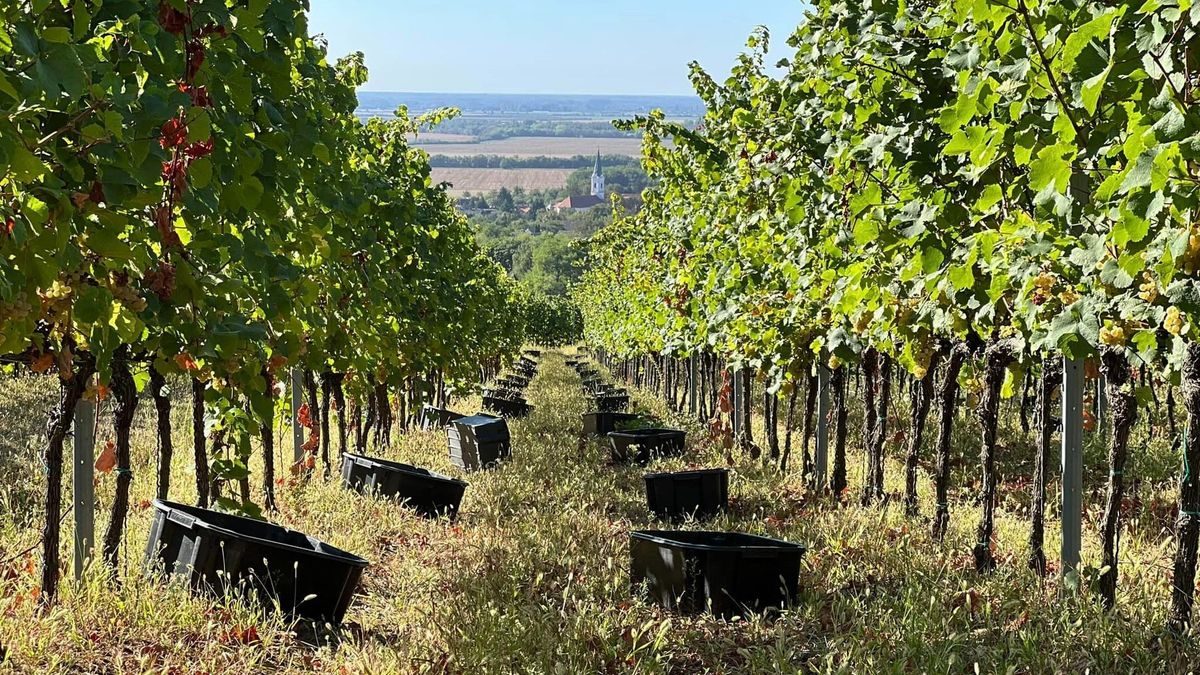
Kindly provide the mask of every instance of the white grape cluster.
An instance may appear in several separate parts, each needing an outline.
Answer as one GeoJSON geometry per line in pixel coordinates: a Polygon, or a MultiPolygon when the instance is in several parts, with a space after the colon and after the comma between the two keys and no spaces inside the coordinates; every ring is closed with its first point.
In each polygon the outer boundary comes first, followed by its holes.
{"type": "Polygon", "coordinates": [[[109,278],[105,286],[117,301],[134,313],[139,313],[145,310],[147,306],[147,302],[129,282],[125,276],[118,277],[114,272],[109,278]]]}
{"type": "Polygon", "coordinates": [[[32,305],[27,297],[23,295],[19,295],[11,301],[5,302],[0,302],[0,323],[23,321],[29,317],[33,310],[32,305]]]}

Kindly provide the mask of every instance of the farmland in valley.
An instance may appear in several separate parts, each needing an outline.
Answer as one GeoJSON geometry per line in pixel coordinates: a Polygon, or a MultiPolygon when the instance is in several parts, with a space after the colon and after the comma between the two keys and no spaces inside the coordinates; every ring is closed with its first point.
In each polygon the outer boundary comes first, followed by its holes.
{"type": "Polygon", "coordinates": [[[562,189],[573,169],[485,169],[463,168],[433,168],[432,173],[435,182],[446,182],[452,184],[451,195],[460,196],[466,192],[476,193],[497,191],[505,187],[511,190],[518,187],[528,190],[562,189]]]}
{"type": "Polygon", "coordinates": [[[422,135],[415,144],[432,155],[462,156],[489,155],[512,157],[574,157],[580,155],[594,155],[598,150],[604,155],[623,155],[634,157],[640,156],[641,138],[565,138],[543,137],[518,137],[474,143],[456,143],[432,142],[431,135],[422,135]]]}
{"type": "Polygon", "coordinates": [[[475,141],[476,137],[466,134],[459,134],[436,132],[424,132],[419,134],[415,134],[410,137],[411,142],[417,145],[426,144],[461,143],[471,143],[475,141]]]}

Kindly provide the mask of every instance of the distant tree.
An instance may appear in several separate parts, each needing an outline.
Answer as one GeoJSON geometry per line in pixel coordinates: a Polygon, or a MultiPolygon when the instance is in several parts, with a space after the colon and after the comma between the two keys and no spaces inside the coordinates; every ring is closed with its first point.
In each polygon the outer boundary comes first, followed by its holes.
{"type": "Polygon", "coordinates": [[[632,165],[614,167],[605,170],[606,184],[610,192],[617,192],[621,194],[639,194],[650,185],[650,180],[640,166],[632,165]]]}
{"type": "Polygon", "coordinates": [[[533,269],[533,245],[532,238],[527,238],[522,240],[513,252],[511,274],[518,280],[524,279],[533,269]]]}
{"type": "MultiPolygon", "coordinates": [[[[649,179],[640,166],[629,164],[630,165],[604,166],[606,189],[609,194],[639,194],[650,185],[649,179]]],[[[585,195],[591,193],[591,180],[593,168],[589,167],[576,170],[568,176],[566,187],[568,193],[572,195],[585,195]]]]}
{"type": "Polygon", "coordinates": [[[489,256],[507,270],[510,274],[513,273],[514,263],[514,259],[522,244],[522,240],[514,236],[506,236],[493,239],[484,244],[489,256]]]}
{"type": "Polygon", "coordinates": [[[489,208],[488,202],[482,194],[478,195],[473,195],[469,192],[464,194],[463,198],[466,208],[481,210],[489,208]]]}
{"type": "Polygon", "coordinates": [[[567,219],[564,223],[567,229],[576,236],[585,238],[593,235],[612,221],[611,210],[606,206],[583,212],[569,214],[567,219]]]}
{"type": "Polygon", "coordinates": [[[553,296],[564,295],[568,289],[579,277],[579,264],[582,258],[582,249],[573,245],[573,239],[560,234],[546,234],[537,238],[531,252],[530,270],[518,277],[526,288],[533,292],[553,296]]]}
{"type": "Polygon", "coordinates": [[[501,188],[496,195],[495,202],[495,208],[505,213],[512,213],[515,209],[515,204],[512,193],[506,188],[501,188]]]}
{"type": "MultiPolygon", "coordinates": [[[[501,265],[529,291],[551,296],[562,296],[579,277],[578,265],[584,256],[583,240],[611,220],[611,210],[606,207],[584,212],[555,213],[544,208],[546,191],[525,191],[526,204],[535,210],[528,218],[515,213],[491,212],[472,215],[478,241],[491,258],[501,265]]],[[[496,206],[503,200],[499,192],[491,195],[491,202],[496,206]]],[[[515,191],[506,191],[516,204],[515,191]]]]}

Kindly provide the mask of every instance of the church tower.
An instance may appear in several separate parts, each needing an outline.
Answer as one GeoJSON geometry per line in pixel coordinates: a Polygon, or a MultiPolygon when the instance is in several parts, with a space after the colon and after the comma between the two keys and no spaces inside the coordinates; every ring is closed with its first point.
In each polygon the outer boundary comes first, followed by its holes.
{"type": "Polygon", "coordinates": [[[598,149],[597,153],[595,166],[591,181],[592,189],[592,195],[602,200],[606,200],[605,185],[605,180],[602,167],[600,151],[598,149]]]}

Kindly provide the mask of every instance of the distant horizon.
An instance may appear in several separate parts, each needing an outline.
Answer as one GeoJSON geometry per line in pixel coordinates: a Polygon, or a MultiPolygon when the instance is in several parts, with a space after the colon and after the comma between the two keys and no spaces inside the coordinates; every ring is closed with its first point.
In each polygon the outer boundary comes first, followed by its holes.
{"type": "Polygon", "coordinates": [[[358,94],[359,111],[363,113],[390,113],[401,107],[417,114],[444,108],[457,108],[467,117],[481,115],[507,115],[528,116],[552,119],[568,116],[582,116],[590,118],[620,119],[658,109],[671,116],[697,117],[703,115],[706,107],[700,97],[683,95],[626,94],[487,93],[465,92],[393,91],[376,91],[360,90],[358,94]]]}
{"type": "Polygon", "coordinates": [[[700,100],[699,95],[677,94],[668,94],[637,92],[629,93],[593,92],[549,92],[527,91],[467,91],[445,90],[441,91],[427,90],[407,90],[373,89],[364,88],[356,91],[360,93],[406,95],[452,95],[487,96],[534,96],[557,97],[619,97],[642,98],[672,98],[700,100]]]}

